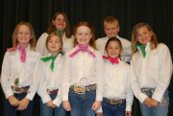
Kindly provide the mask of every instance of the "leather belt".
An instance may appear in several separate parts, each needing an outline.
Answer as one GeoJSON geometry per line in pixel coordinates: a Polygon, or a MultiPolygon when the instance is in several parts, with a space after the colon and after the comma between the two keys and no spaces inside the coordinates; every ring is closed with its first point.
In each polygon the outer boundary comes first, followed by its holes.
{"type": "Polygon", "coordinates": [[[56,89],[52,90],[47,89],[48,94],[57,94],[59,90],[60,89],[56,89]]]}
{"type": "Polygon", "coordinates": [[[142,93],[146,94],[148,97],[152,97],[153,94],[155,90],[155,88],[141,88],[142,93]]]}
{"type": "Polygon", "coordinates": [[[120,104],[125,102],[127,100],[123,99],[113,99],[103,98],[103,102],[110,103],[108,104],[115,105],[120,104]]]}
{"type": "Polygon", "coordinates": [[[30,87],[31,86],[21,87],[11,86],[11,89],[16,93],[28,93],[30,91],[28,91],[30,87]]]}
{"type": "Polygon", "coordinates": [[[78,94],[85,94],[85,92],[96,90],[96,84],[90,84],[92,85],[84,86],[79,86],[73,85],[70,87],[70,91],[71,90],[78,94]]]}

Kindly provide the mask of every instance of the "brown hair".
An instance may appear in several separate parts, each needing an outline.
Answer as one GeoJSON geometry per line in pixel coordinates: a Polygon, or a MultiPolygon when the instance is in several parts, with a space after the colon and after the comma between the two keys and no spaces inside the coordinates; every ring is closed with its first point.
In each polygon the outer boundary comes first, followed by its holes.
{"type": "MultiPolygon", "coordinates": [[[[119,46],[121,51],[123,50],[122,44],[120,40],[116,37],[112,37],[106,42],[105,49],[106,53],[108,48],[109,43],[113,41],[117,42],[119,46]]],[[[120,54],[119,57],[120,59],[120,54]]]]}
{"type": "Polygon", "coordinates": [[[116,17],[112,16],[107,16],[104,20],[104,28],[107,24],[111,24],[116,23],[118,24],[117,26],[119,27],[119,23],[118,19],[116,17]]]}
{"type": "Polygon", "coordinates": [[[54,21],[58,15],[62,15],[63,16],[65,20],[66,26],[64,30],[65,34],[67,38],[70,38],[71,36],[70,26],[68,18],[65,12],[59,11],[61,12],[56,12],[52,18],[50,25],[47,32],[50,33],[55,31],[56,29],[57,28],[53,25],[52,21],[54,21]]]}
{"type": "Polygon", "coordinates": [[[59,51],[62,51],[63,41],[60,35],[59,36],[56,32],[53,32],[49,33],[49,34],[46,40],[46,47],[48,50],[49,51],[48,47],[48,43],[50,39],[54,36],[56,36],[60,39],[61,45],[61,50],[59,51]]]}
{"type": "MultiPolygon", "coordinates": [[[[74,28],[74,34],[75,36],[77,32],[77,28],[81,26],[85,26],[89,28],[91,31],[92,37],[89,43],[89,45],[90,45],[95,49],[96,49],[95,40],[95,36],[94,31],[95,31],[93,26],[88,22],[84,21],[82,21],[78,23],[74,28]]],[[[75,45],[77,45],[77,41],[75,37],[74,44],[75,45]]]]}
{"type": "Polygon", "coordinates": [[[12,35],[13,47],[16,48],[18,44],[17,36],[19,28],[20,28],[20,26],[24,25],[28,27],[30,31],[31,36],[32,38],[30,40],[30,46],[32,50],[34,50],[36,45],[36,39],[34,30],[32,26],[29,22],[21,22],[19,23],[18,23],[14,30],[12,35]]]}
{"type": "Polygon", "coordinates": [[[151,41],[151,49],[155,49],[157,47],[158,43],[157,37],[150,25],[146,23],[139,23],[135,25],[132,31],[132,35],[131,40],[132,46],[131,44],[132,48],[132,53],[134,54],[137,50],[136,46],[138,43],[137,38],[138,30],[142,27],[146,27],[151,33],[152,31],[152,35],[150,43],[151,41]]]}

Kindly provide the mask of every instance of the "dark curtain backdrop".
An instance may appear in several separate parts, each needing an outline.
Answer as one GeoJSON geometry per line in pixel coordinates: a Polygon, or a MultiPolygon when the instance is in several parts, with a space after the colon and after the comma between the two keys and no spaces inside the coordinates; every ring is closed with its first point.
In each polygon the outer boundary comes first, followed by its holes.
{"type": "MultiPolygon", "coordinates": [[[[17,23],[21,21],[28,21],[33,25],[35,32],[37,38],[44,32],[46,31],[50,21],[53,15],[56,11],[65,11],[68,15],[71,27],[72,28],[77,22],[81,20],[85,20],[90,22],[94,25],[96,32],[96,37],[104,36],[103,29],[103,20],[105,16],[111,15],[115,16],[120,20],[121,29],[119,35],[126,38],[130,40],[131,32],[134,25],[139,22],[147,22],[152,26],[158,37],[160,42],[167,44],[170,49],[172,56],[173,54],[173,0],[0,0],[0,15],[1,13],[0,22],[0,36],[1,40],[0,44],[1,48],[0,57],[0,64],[2,64],[3,57],[5,52],[8,47],[11,47],[12,43],[12,39],[11,38],[13,30],[17,23]]],[[[2,90],[0,90],[0,115],[2,115],[2,99],[3,97],[2,90]]],[[[138,112],[139,108],[135,103],[134,114],[136,116],[140,116],[138,112]]],[[[34,110],[34,115],[37,116],[39,108],[37,103],[34,110]]],[[[173,116],[173,110],[171,105],[170,110],[169,116],[173,116]]],[[[35,100],[38,101],[38,99],[35,100]]]]}

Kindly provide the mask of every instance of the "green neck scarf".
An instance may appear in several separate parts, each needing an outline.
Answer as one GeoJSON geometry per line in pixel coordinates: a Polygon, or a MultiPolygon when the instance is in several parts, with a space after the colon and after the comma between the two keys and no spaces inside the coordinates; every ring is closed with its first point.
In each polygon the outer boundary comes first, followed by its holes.
{"type": "Polygon", "coordinates": [[[50,67],[53,72],[54,68],[54,63],[57,56],[51,56],[53,55],[41,58],[42,61],[45,62],[51,61],[51,63],[50,67]]]}
{"type": "Polygon", "coordinates": [[[57,30],[59,29],[55,30],[56,34],[60,36],[61,38],[63,36],[64,32],[64,30],[57,30]]]}
{"type": "Polygon", "coordinates": [[[146,45],[138,44],[137,43],[136,48],[140,49],[144,58],[146,57],[146,50],[145,52],[146,45]]]}

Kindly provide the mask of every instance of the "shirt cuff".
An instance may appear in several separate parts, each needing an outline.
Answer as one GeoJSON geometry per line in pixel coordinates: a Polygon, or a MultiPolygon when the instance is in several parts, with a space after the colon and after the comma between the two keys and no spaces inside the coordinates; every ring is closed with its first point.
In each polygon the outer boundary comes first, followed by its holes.
{"type": "Polygon", "coordinates": [[[46,103],[51,100],[50,96],[47,94],[46,96],[45,94],[42,98],[41,96],[43,104],[46,103]]]}

